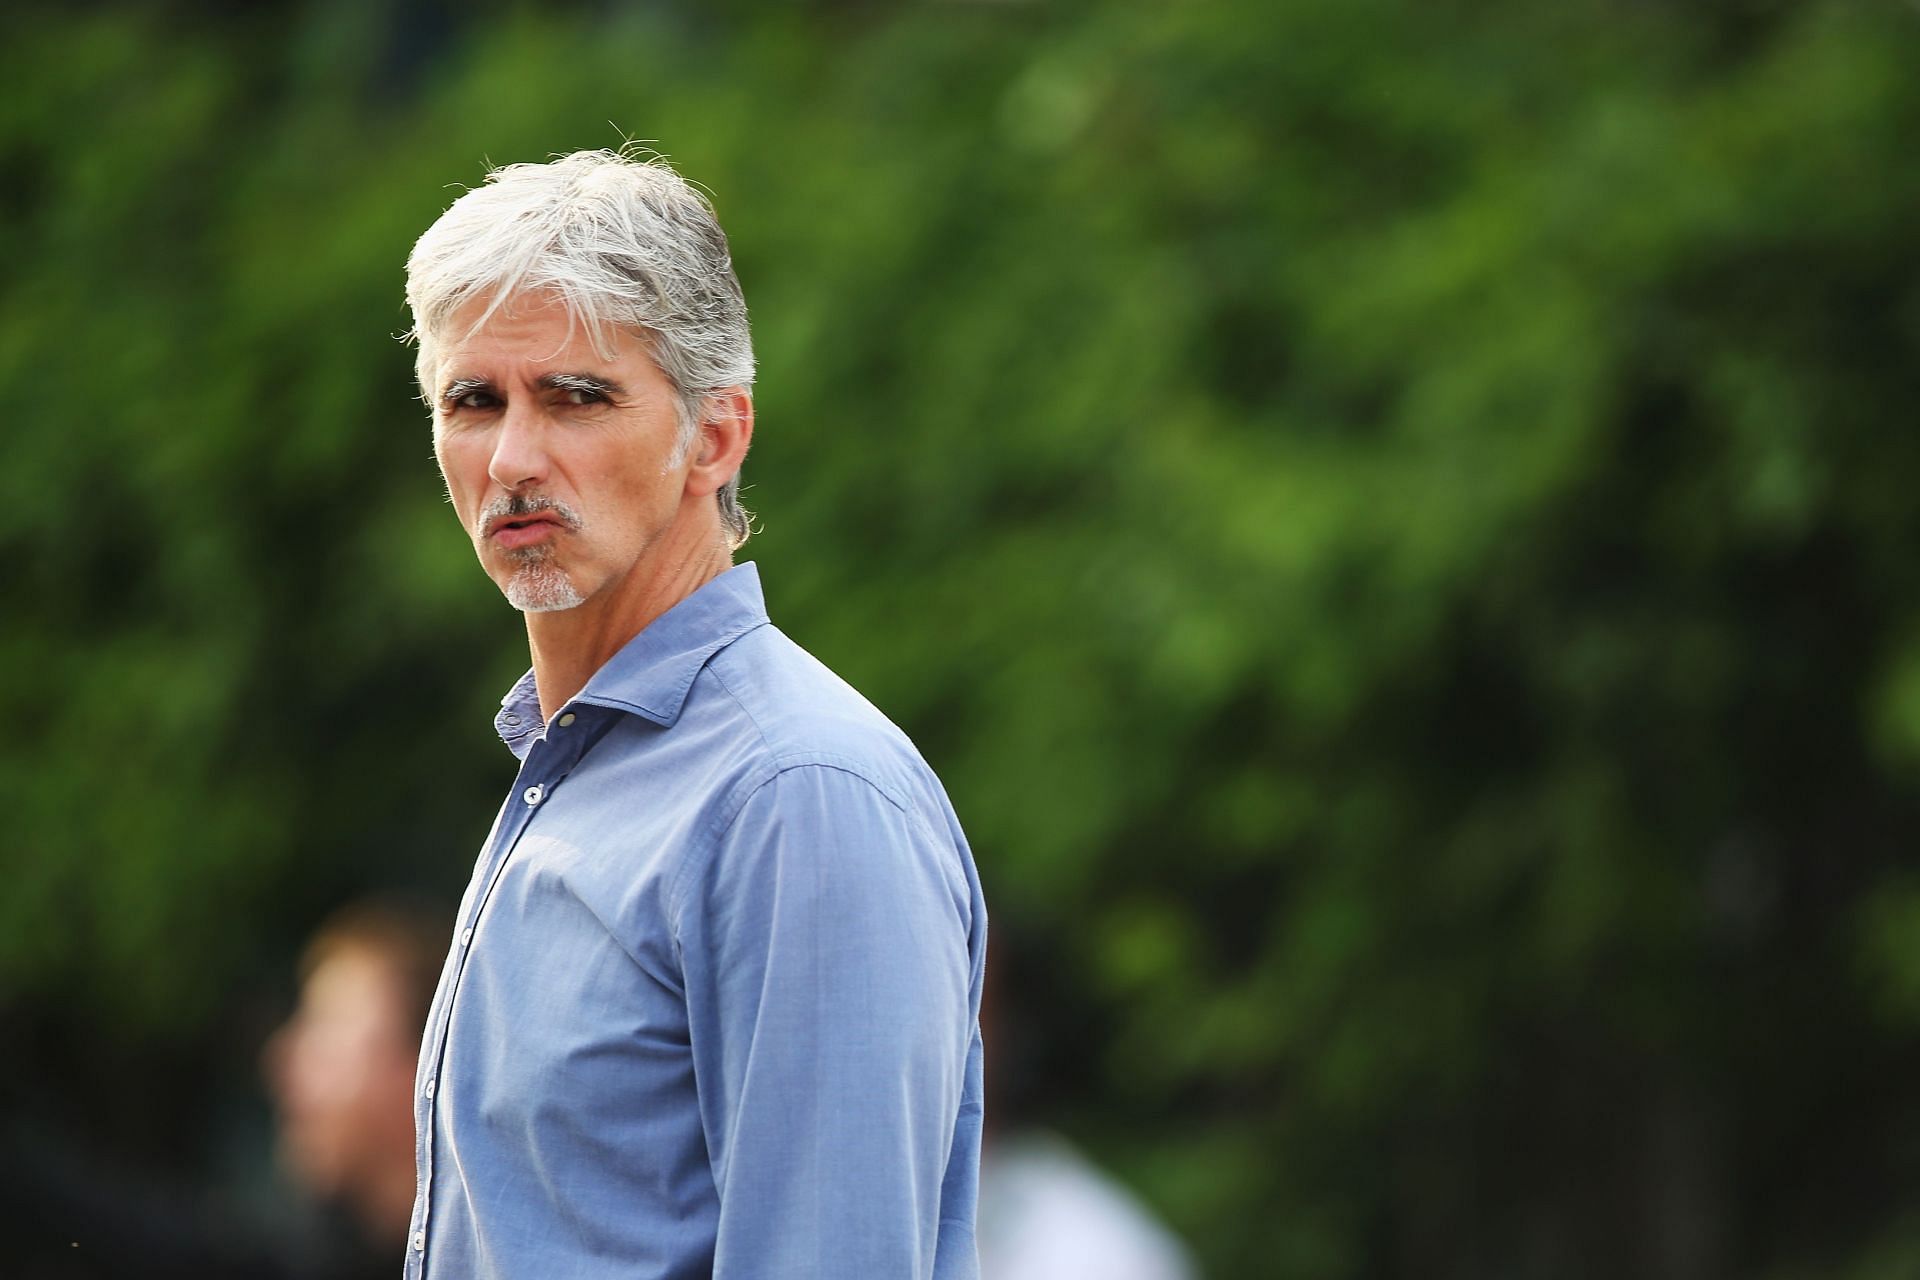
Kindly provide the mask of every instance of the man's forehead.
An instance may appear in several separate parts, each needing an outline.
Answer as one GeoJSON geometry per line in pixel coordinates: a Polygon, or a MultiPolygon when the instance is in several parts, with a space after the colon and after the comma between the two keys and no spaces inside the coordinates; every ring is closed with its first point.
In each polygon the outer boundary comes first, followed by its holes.
{"type": "Polygon", "coordinates": [[[488,300],[473,300],[450,316],[440,348],[436,381],[441,387],[467,377],[491,377],[505,365],[507,372],[522,370],[536,375],[558,369],[585,374],[614,371],[638,358],[651,363],[651,348],[645,335],[621,326],[600,323],[578,313],[563,301],[546,294],[520,295],[493,306],[488,300]]]}
{"type": "Polygon", "coordinates": [[[541,320],[550,317],[565,319],[574,316],[575,310],[562,293],[549,289],[527,289],[512,291],[482,291],[469,298],[452,312],[446,327],[450,334],[465,334],[482,330],[499,321],[541,320]]]}

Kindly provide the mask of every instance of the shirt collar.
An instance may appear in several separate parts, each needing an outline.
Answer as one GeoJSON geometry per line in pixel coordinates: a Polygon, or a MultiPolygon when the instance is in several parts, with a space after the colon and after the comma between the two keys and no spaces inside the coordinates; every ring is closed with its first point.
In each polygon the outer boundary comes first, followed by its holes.
{"type": "Polygon", "coordinates": [[[493,721],[496,732],[517,758],[524,760],[534,744],[542,735],[545,727],[541,716],[534,673],[530,668],[512,687],[501,701],[501,709],[493,721]]]}
{"type": "MultiPolygon", "coordinates": [[[[631,712],[665,727],[676,722],[694,680],[713,655],[747,633],[769,622],[756,565],[749,561],[721,573],[648,625],[595,673],[573,702],[631,712]]],[[[494,725],[504,741],[521,759],[544,731],[534,677],[531,669],[508,691],[494,725]]]]}

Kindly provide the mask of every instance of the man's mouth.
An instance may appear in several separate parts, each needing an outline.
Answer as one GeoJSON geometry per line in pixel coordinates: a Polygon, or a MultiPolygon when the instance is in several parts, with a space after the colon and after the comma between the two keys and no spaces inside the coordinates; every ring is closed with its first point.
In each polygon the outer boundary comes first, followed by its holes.
{"type": "Polygon", "coordinates": [[[531,515],[495,518],[488,524],[488,537],[494,544],[507,549],[521,548],[544,540],[565,527],[551,512],[540,512],[531,515]]]}
{"type": "Polygon", "coordinates": [[[559,533],[576,532],[583,526],[580,516],[565,503],[542,494],[497,495],[479,514],[484,544],[502,550],[512,551],[533,548],[556,539],[559,533]]]}

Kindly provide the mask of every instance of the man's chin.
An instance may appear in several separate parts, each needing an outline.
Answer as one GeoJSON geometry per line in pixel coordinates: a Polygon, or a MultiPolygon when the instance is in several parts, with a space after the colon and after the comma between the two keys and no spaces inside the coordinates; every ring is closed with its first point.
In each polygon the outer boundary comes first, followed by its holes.
{"type": "Polygon", "coordinates": [[[510,606],[524,613],[543,613],[560,612],[576,608],[585,603],[585,599],[565,572],[549,565],[523,567],[514,573],[501,587],[510,606]]]}
{"type": "Polygon", "coordinates": [[[509,595],[509,604],[521,613],[534,614],[556,613],[566,611],[579,607],[585,599],[575,596],[563,600],[544,597],[530,600],[518,599],[509,595]]]}
{"type": "Polygon", "coordinates": [[[338,1146],[290,1131],[282,1132],[275,1155],[279,1167],[296,1184],[309,1195],[324,1200],[338,1195],[345,1180],[344,1169],[346,1161],[338,1146]]]}

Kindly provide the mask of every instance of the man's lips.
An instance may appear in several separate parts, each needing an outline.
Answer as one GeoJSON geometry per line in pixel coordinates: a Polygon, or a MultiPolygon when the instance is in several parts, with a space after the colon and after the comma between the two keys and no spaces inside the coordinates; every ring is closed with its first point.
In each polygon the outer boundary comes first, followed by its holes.
{"type": "Polygon", "coordinates": [[[555,531],[565,527],[551,512],[540,512],[523,516],[498,517],[489,523],[487,537],[496,545],[509,549],[523,547],[546,539],[555,531]]]}

